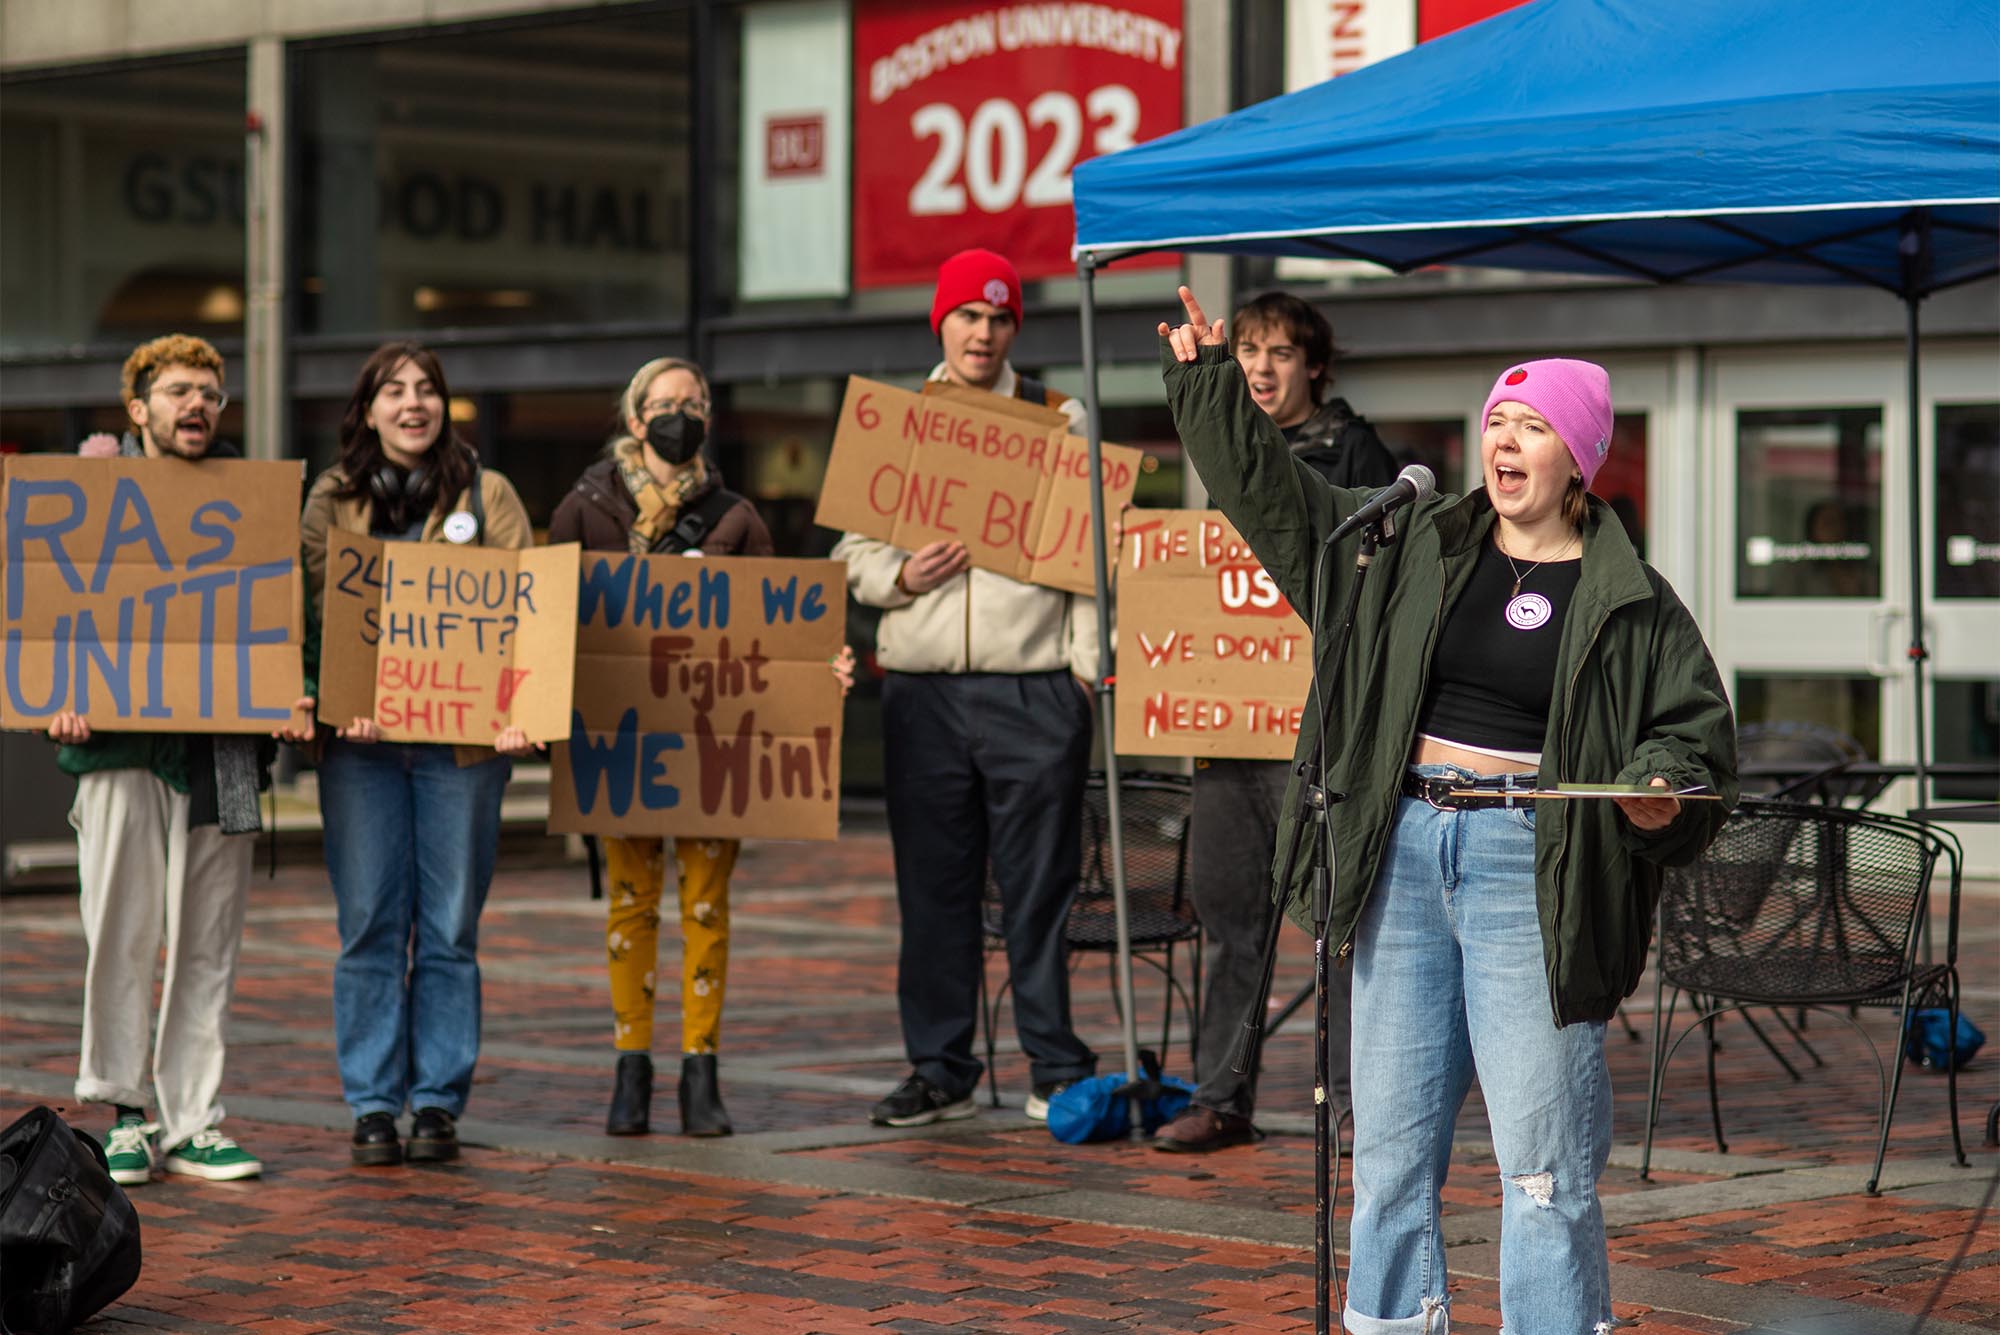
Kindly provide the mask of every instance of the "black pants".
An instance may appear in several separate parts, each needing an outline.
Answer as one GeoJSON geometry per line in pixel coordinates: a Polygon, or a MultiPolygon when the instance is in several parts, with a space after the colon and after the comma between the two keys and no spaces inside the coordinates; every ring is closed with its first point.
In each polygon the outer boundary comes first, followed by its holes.
{"type": "Polygon", "coordinates": [[[1036,1084],[1082,1079],[1095,1071],[1095,1055],[1072,1031],[1064,927],[1080,873],[1082,795],[1090,741],[1090,704],[1068,672],[1035,674],[888,674],[883,690],[886,788],[902,925],[897,993],[907,1054],[916,1072],[956,1097],[976,1088],[984,1066],[973,1054],[983,953],[981,901],[990,859],[1003,904],[1016,1026],[1036,1084]]]}
{"type": "MultiPolygon", "coordinates": [[[[1254,1006],[1261,1014],[1268,998],[1262,987],[1262,948],[1273,914],[1280,912],[1270,893],[1278,823],[1289,773],[1288,762],[1218,759],[1197,762],[1193,783],[1190,854],[1193,904],[1205,930],[1203,1006],[1195,1103],[1220,1112],[1251,1116],[1255,1106],[1256,1071],[1240,1075],[1229,1068],[1246,1015],[1254,1006]]],[[[1352,972],[1336,963],[1330,968],[1329,1025],[1334,1108],[1349,1107],[1349,1000],[1352,972]]]]}

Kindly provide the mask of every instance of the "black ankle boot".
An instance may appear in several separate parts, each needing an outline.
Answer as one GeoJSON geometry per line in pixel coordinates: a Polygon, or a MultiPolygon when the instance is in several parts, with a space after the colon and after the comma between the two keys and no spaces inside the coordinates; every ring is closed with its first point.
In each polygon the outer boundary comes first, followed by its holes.
{"type": "Polygon", "coordinates": [[[627,1052],[620,1055],[617,1063],[614,1090],[606,1124],[606,1133],[610,1135],[642,1135],[650,1133],[650,1107],[653,1078],[653,1066],[649,1053],[627,1052]]]}
{"type": "Polygon", "coordinates": [[[678,1090],[683,1134],[702,1137],[726,1136],[734,1132],[721,1100],[717,1076],[717,1060],[715,1054],[686,1054],[683,1060],[678,1090]]]}

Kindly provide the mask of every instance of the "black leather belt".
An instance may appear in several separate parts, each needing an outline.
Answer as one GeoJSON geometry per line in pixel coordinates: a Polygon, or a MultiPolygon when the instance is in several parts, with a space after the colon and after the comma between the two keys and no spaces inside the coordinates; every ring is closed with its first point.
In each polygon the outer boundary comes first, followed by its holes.
{"type": "Polygon", "coordinates": [[[1468,777],[1460,775],[1424,776],[1406,769],[1402,785],[1402,794],[1424,801],[1438,810],[1472,810],[1524,804],[1508,795],[1508,790],[1534,789],[1538,776],[1532,773],[1479,777],[1468,777]],[[1468,790],[1480,790],[1480,796],[1453,796],[1454,791],[1462,793],[1468,790]]]}

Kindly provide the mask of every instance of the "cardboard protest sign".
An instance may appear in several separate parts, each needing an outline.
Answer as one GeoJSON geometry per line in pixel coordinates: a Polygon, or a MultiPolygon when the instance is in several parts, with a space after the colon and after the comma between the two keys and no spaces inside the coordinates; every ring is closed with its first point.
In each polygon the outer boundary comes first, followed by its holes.
{"type": "Polygon", "coordinates": [[[1311,644],[1307,629],[1236,530],[1218,511],[1133,510],[1126,513],[1119,576],[1119,625],[1115,719],[1117,749],[1121,754],[1290,759],[1301,726],[1311,684],[1311,644]]]}
{"type": "Polygon", "coordinates": [[[0,458],[0,635],[4,635],[4,690],[0,690],[0,728],[44,730],[58,712],[76,712],[96,730],[266,734],[285,723],[302,688],[303,611],[298,519],[303,463],[32,455],[0,458]]]}
{"type": "Polygon", "coordinates": [[[520,726],[532,741],[552,741],[568,735],[572,692],[579,546],[574,544],[519,550],[432,543],[387,542],[336,529],[328,537],[318,718],[340,727],[357,717],[372,717],[388,741],[489,745],[505,727],[520,726]]]}
{"type": "Polygon", "coordinates": [[[829,665],[845,639],[845,565],[835,561],[590,554],[583,558],[578,603],[576,699],[567,743],[551,748],[550,831],[641,836],[764,837],[831,840],[837,837],[842,694],[829,665]]]}
{"type": "MultiPolygon", "coordinates": [[[[818,525],[860,533],[911,550],[937,539],[963,541],[975,566],[1033,583],[1080,593],[1094,591],[1087,441],[1068,433],[1068,417],[1042,405],[935,382],[920,395],[859,377],[850,377],[815,518],[818,525]]],[[[1102,484],[1108,517],[1130,501],[1143,453],[1135,448],[1108,444],[1102,446],[1102,484]]]]}

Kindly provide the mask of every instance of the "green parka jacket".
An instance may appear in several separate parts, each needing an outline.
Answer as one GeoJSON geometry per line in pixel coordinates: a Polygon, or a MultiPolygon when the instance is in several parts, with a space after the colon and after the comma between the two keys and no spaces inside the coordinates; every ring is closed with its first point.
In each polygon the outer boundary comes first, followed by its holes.
{"type": "MultiPolygon", "coordinates": [[[[1536,886],[1550,1000],[1557,1025],[1607,1020],[1640,979],[1647,957],[1662,866],[1689,863],[1705,849],[1737,797],[1735,729],[1728,699],[1698,627],[1666,581],[1638,558],[1610,507],[1592,497],[1584,526],[1580,583],[1563,629],[1539,782],[1641,783],[1658,774],[1674,786],[1705,785],[1723,796],[1722,802],[1686,802],[1673,824],[1651,833],[1636,829],[1610,801],[1542,802],[1536,812],[1536,886]]],[[[1364,902],[1377,878],[1418,724],[1432,653],[1446,610],[1464,588],[1495,517],[1483,488],[1463,497],[1439,497],[1401,516],[1401,540],[1381,549],[1364,586],[1349,656],[1330,709],[1327,785],[1346,796],[1332,816],[1335,868],[1329,936],[1344,961],[1364,902]]],[[[1290,602],[1303,613],[1313,606],[1313,567],[1326,536],[1372,493],[1332,487],[1295,458],[1248,393],[1245,378],[1224,347],[1203,347],[1198,362],[1181,364],[1162,340],[1164,379],[1179,434],[1213,501],[1244,536],[1290,602]]],[[[1326,552],[1320,590],[1332,619],[1355,567],[1358,535],[1326,552]]],[[[1295,923],[1308,922],[1305,858],[1287,886],[1275,886],[1295,923]]],[[[1318,721],[1309,707],[1296,753],[1303,760],[1316,748],[1318,721]]],[[[1289,848],[1296,792],[1289,794],[1276,846],[1289,848]]]]}

